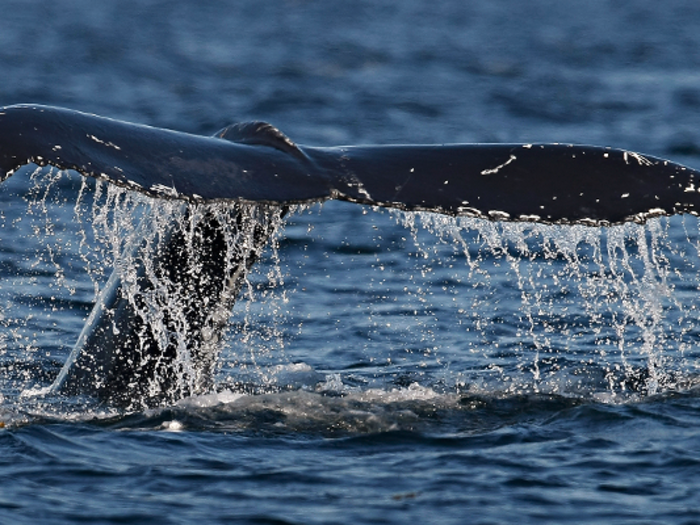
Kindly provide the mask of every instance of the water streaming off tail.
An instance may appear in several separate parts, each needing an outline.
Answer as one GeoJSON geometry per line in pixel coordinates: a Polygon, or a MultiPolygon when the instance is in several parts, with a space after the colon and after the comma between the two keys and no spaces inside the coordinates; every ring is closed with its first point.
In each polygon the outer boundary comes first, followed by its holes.
{"type": "Polygon", "coordinates": [[[283,232],[281,210],[266,206],[187,205],[174,201],[156,201],[109,185],[49,170],[37,170],[23,188],[17,176],[4,184],[0,246],[2,278],[1,356],[4,396],[48,384],[65,360],[101,288],[116,267],[135,312],[148,333],[123,351],[141,359],[144,341],[154,341],[175,356],[154,365],[159,370],[151,389],[161,388],[160,379],[174,392],[170,399],[224,388],[258,393],[301,388],[323,394],[366,397],[371,392],[405,391],[407,396],[485,394],[546,393],[620,400],[694,385],[697,365],[698,220],[684,216],[605,228],[492,222],[424,213],[389,213],[341,204],[330,204],[321,212],[298,209],[283,232]],[[202,227],[215,223],[223,238],[218,250],[225,278],[212,309],[200,290],[189,285],[176,289],[157,261],[163,242],[175,235],[180,239],[181,272],[201,274],[212,254],[201,250],[202,227]],[[247,278],[240,279],[240,260],[256,248],[262,229],[265,237],[278,231],[247,278]],[[187,318],[195,297],[207,310],[207,318],[195,327],[187,318]],[[216,333],[228,319],[235,295],[239,296],[225,342],[216,333]],[[196,350],[190,345],[193,330],[210,331],[196,350]]]}
{"type": "Polygon", "coordinates": [[[631,390],[651,394],[670,388],[681,387],[694,376],[697,314],[694,297],[698,288],[698,258],[697,219],[688,217],[651,220],[644,225],[632,223],[606,228],[579,226],[568,227],[523,223],[494,223],[473,219],[451,219],[432,214],[422,214],[399,219],[410,228],[426,259],[440,256],[435,244],[416,230],[416,222],[463,257],[460,285],[470,298],[457,310],[468,331],[474,334],[465,345],[472,352],[484,355],[499,372],[499,379],[511,384],[513,390],[525,389],[557,393],[606,392],[615,395],[631,390]]]}
{"type": "MultiPolygon", "coordinates": [[[[120,344],[109,347],[109,351],[134,364],[130,369],[134,375],[149,374],[147,385],[135,387],[138,377],[125,383],[128,390],[120,395],[134,396],[133,408],[141,406],[139,399],[148,397],[171,401],[187,395],[210,392],[222,343],[220,336],[228,320],[236,296],[241,288],[247,289],[246,269],[254,263],[269,237],[281,223],[282,209],[273,206],[228,204],[188,205],[178,201],[155,200],[102,183],[52,170],[35,170],[29,178],[30,188],[8,186],[8,201],[17,200],[17,192],[25,195],[24,201],[4,215],[9,236],[32,247],[20,252],[21,268],[11,267],[2,290],[9,298],[2,320],[14,343],[3,340],[2,356],[11,364],[16,360],[28,362],[27,368],[48,367],[47,376],[55,373],[76,340],[92,304],[116,281],[120,296],[128,300],[130,335],[114,339],[120,344]]],[[[124,327],[115,321],[107,330],[117,335],[124,327]]],[[[26,372],[24,388],[37,378],[26,372]]],[[[96,385],[107,380],[96,372],[94,379],[96,385]]]]}

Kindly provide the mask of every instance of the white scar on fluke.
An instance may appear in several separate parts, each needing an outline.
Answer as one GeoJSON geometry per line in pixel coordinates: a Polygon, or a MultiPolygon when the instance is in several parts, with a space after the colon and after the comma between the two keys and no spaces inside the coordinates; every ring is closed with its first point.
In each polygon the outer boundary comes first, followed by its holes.
{"type": "Polygon", "coordinates": [[[105,141],[100,139],[94,135],[87,135],[90,139],[98,143],[115,149],[119,151],[121,148],[115,144],[114,143],[105,141]]]}
{"type": "Polygon", "coordinates": [[[627,164],[628,160],[628,156],[634,159],[641,165],[648,166],[652,166],[653,162],[649,160],[642,155],[638,153],[626,151],[624,153],[624,159],[627,164]]]}
{"type": "Polygon", "coordinates": [[[489,175],[497,173],[503,168],[511,163],[516,160],[518,160],[516,156],[511,154],[509,159],[505,162],[493,168],[485,169],[481,171],[481,175],[489,175]]]}

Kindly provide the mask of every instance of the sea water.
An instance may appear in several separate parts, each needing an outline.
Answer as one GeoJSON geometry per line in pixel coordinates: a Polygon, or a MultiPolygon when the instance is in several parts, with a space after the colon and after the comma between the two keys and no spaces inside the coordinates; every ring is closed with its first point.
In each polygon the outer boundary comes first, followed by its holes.
{"type": "MultiPolygon", "coordinates": [[[[0,190],[0,431],[0,522],[14,523],[514,523],[700,523],[697,363],[698,221],[679,216],[606,229],[504,224],[400,214],[334,202],[294,212],[253,271],[234,310],[217,372],[217,391],[161,408],[123,412],[75,398],[60,399],[40,395],[61,367],[120,251],[97,221],[123,211],[112,226],[134,229],[142,198],[84,184],[80,178],[42,172],[33,183],[30,171],[3,182],[0,190]],[[139,205],[92,206],[109,194],[139,205]]],[[[237,1],[52,2],[6,0],[0,18],[0,104],[31,102],[56,105],[209,136],[234,121],[268,120],[298,143],[311,145],[478,142],[572,142],[615,146],[700,167],[699,5],[696,1],[562,2],[500,0],[431,2],[237,1]]]]}

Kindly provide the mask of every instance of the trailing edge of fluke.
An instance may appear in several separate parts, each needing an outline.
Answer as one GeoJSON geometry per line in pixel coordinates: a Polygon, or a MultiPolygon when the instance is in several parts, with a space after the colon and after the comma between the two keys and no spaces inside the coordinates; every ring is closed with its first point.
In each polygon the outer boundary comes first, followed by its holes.
{"type": "Polygon", "coordinates": [[[193,201],[231,201],[288,204],[336,199],[381,206],[501,220],[570,224],[606,225],[630,221],[642,222],[654,216],[700,212],[700,171],[665,160],[624,150],[592,146],[553,144],[476,144],[313,147],[296,145],[275,127],[261,122],[234,124],[209,137],[139,125],[65,109],[35,105],[16,105],[0,109],[0,170],[7,178],[20,166],[31,163],[69,169],[159,198],[176,198],[193,201]]]}

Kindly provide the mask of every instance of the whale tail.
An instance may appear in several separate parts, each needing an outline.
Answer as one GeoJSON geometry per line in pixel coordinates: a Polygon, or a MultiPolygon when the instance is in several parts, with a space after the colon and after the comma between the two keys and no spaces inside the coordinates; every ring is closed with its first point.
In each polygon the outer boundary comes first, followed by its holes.
{"type": "Polygon", "coordinates": [[[54,383],[53,391],[94,396],[106,402],[126,406],[153,406],[209,390],[220,336],[243,280],[290,204],[337,199],[364,204],[489,219],[567,224],[606,225],[630,221],[643,222],[653,216],[700,212],[700,172],[666,160],[627,151],[591,146],[550,144],[469,144],[453,145],[309,147],[297,145],[271,125],[259,122],[231,125],[208,137],[148,127],[58,108],[23,105],[0,109],[0,169],[5,178],[27,162],[68,169],[158,198],[192,203],[175,205],[173,215],[164,219],[153,213],[142,225],[144,237],[156,231],[158,242],[136,242],[129,256],[130,272],[115,271],[98,300],[71,355],[54,383]],[[200,203],[228,201],[220,213],[200,213],[200,203]]]}
{"type": "Polygon", "coordinates": [[[281,205],[337,199],[373,205],[499,220],[601,225],[644,220],[654,216],[686,213],[697,214],[700,209],[700,171],[665,160],[629,151],[593,146],[553,144],[462,144],[450,145],[313,147],[297,145],[270,124],[258,122],[229,125],[211,137],[207,137],[148,127],[58,108],[38,106],[11,106],[0,110],[0,170],[6,174],[29,162],[72,170],[156,197],[200,202],[213,201],[254,202],[281,205]]]}

